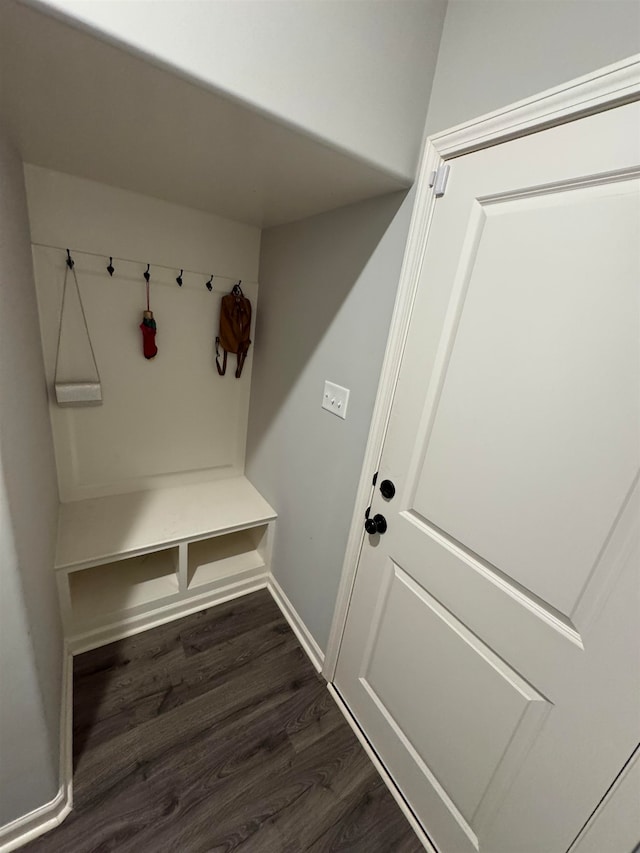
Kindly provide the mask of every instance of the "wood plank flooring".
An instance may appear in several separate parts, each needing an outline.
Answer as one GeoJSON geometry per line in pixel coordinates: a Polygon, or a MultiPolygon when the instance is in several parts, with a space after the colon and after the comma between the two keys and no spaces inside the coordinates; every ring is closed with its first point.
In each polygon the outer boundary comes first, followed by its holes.
{"type": "Polygon", "coordinates": [[[62,825],[21,849],[30,853],[165,853],[303,853],[417,853],[423,849],[300,646],[266,589],[74,658],[74,810],[62,825]]]}

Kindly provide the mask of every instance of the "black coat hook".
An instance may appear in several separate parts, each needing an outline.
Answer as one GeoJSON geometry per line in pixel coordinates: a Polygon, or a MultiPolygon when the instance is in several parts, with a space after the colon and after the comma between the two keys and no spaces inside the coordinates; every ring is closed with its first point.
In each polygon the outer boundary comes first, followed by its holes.
{"type": "Polygon", "coordinates": [[[113,276],[113,274],[115,270],[112,263],[113,259],[110,255],[109,261],[109,265],[106,268],[110,276],[113,276]]]}
{"type": "Polygon", "coordinates": [[[208,282],[206,282],[206,286],[209,291],[211,292],[213,289],[213,284],[212,284],[214,276],[212,274],[208,282]]]}
{"type": "Polygon", "coordinates": [[[182,277],[183,273],[183,269],[180,269],[180,274],[176,277],[176,281],[179,286],[182,287],[183,283],[183,279],[182,277]]]}
{"type": "Polygon", "coordinates": [[[150,265],[148,262],[147,266],[147,270],[143,273],[143,276],[148,285],[150,278],[150,265]]]}
{"type": "Polygon", "coordinates": [[[70,255],[70,251],[67,247],[67,256],[66,263],[69,268],[69,269],[73,269],[74,265],[74,262],[70,255]]]}

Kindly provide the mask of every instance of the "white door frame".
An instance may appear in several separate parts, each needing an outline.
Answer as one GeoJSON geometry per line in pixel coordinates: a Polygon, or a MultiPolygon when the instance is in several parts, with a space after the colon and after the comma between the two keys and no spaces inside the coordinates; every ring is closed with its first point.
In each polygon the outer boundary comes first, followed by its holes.
{"type": "Polygon", "coordinates": [[[372,492],[372,476],[379,466],[416,292],[419,280],[436,200],[431,185],[431,174],[444,162],[465,154],[636,100],[640,100],[640,54],[430,137],[426,141],[418,171],[416,196],[382,370],[347,544],[338,594],[322,673],[328,682],[333,681],[364,535],[363,520],[365,507],[369,505],[372,492]]]}

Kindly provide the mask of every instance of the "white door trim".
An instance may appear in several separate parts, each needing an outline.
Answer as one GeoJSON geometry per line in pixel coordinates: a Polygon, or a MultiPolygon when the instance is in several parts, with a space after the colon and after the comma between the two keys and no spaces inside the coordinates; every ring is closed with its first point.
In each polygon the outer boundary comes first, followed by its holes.
{"type": "Polygon", "coordinates": [[[333,681],[364,535],[363,524],[364,508],[369,505],[372,489],[372,475],[378,468],[391,409],[436,200],[430,185],[430,176],[442,161],[557,125],[625,103],[640,99],[640,54],[435,135],[427,139],[419,166],[416,185],[416,196],[390,329],[343,565],[342,574],[322,673],[329,683],[333,681]]]}

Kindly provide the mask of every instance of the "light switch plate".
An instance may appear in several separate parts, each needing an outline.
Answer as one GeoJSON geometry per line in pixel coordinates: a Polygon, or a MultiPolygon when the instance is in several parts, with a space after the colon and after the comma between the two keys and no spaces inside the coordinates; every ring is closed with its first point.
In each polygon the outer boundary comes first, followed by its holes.
{"type": "Polygon", "coordinates": [[[325,381],[323,394],[322,407],[343,419],[346,418],[350,390],[329,381],[325,381]]]}

